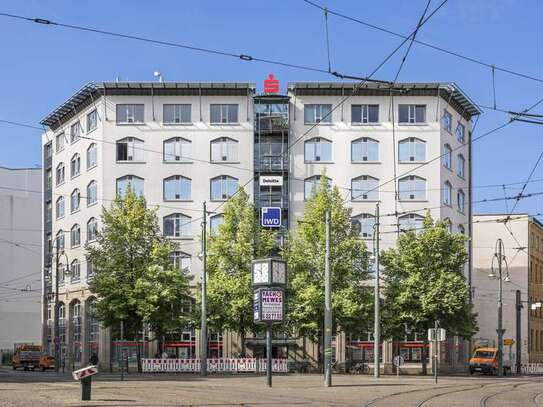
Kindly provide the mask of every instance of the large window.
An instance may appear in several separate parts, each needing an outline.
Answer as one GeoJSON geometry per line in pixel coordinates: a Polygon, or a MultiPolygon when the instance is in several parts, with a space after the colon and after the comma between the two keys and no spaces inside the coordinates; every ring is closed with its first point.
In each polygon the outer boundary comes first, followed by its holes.
{"type": "Polygon", "coordinates": [[[191,272],[191,257],[189,254],[179,251],[175,251],[170,254],[170,259],[172,263],[172,264],[176,269],[183,270],[187,272],[191,272]]]}
{"type": "Polygon", "coordinates": [[[80,263],[78,259],[74,259],[71,263],[70,265],[70,269],[71,281],[79,281],[81,273],[80,272],[80,263]]]}
{"type": "Polygon", "coordinates": [[[65,249],[65,237],[64,232],[62,229],[58,231],[55,238],[56,238],[56,247],[59,252],[65,249]]]}
{"type": "Polygon", "coordinates": [[[142,140],[132,137],[127,137],[116,142],[117,148],[117,161],[136,161],[140,162],[144,160],[144,143],[142,140]]]}
{"type": "Polygon", "coordinates": [[[426,122],[426,105],[403,104],[399,104],[399,123],[407,124],[424,123],[426,122]]]}
{"type": "Polygon", "coordinates": [[[224,215],[220,214],[213,216],[210,219],[210,233],[215,235],[218,231],[220,225],[224,223],[224,215]]]}
{"type": "Polygon", "coordinates": [[[89,113],[88,113],[86,117],[87,121],[87,132],[89,132],[97,128],[97,124],[98,120],[97,110],[94,110],[89,113]]]}
{"type": "Polygon", "coordinates": [[[457,204],[459,212],[464,213],[465,211],[465,194],[462,189],[457,192],[457,204]]]}
{"type": "Polygon", "coordinates": [[[446,168],[451,169],[452,167],[452,149],[450,145],[445,143],[443,153],[443,166],[446,168]]]}
{"type": "Polygon", "coordinates": [[[352,141],[351,146],[351,156],[352,162],[377,162],[379,159],[379,141],[370,138],[364,137],[352,141]]]}
{"type": "Polygon", "coordinates": [[[79,246],[81,242],[81,238],[80,227],[78,224],[74,224],[71,229],[70,238],[70,244],[72,248],[75,247],[79,246]]]}
{"type": "Polygon", "coordinates": [[[138,196],[142,196],[144,192],[144,179],[136,176],[130,175],[129,175],[118,178],[116,181],[117,193],[120,196],[124,196],[129,188],[138,196]]]}
{"type": "MultiPolygon", "coordinates": [[[[316,193],[319,187],[321,179],[321,175],[317,175],[308,178],[304,180],[304,199],[306,200],[310,199],[313,195],[315,193],[316,193]]],[[[332,187],[331,186],[331,179],[330,179],[326,177],[327,181],[328,188],[332,187]]]]}
{"type": "Polygon", "coordinates": [[[44,147],[45,153],[45,158],[47,159],[51,159],[52,157],[52,142],[48,142],[44,147]]]}
{"type": "Polygon", "coordinates": [[[352,200],[368,200],[375,201],[379,199],[379,179],[370,176],[365,175],[358,177],[351,180],[351,194],[352,200]]]}
{"type": "Polygon", "coordinates": [[[53,177],[52,173],[52,169],[48,169],[47,171],[46,169],[46,188],[47,190],[51,190],[52,188],[52,177],[53,177]]]}
{"type": "MultiPolygon", "coordinates": [[[[82,356],[82,324],[81,303],[77,301],[71,304],[71,328],[70,328],[72,336],[72,352],[74,362],[81,362],[82,356]]],[[[79,271],[79,262],[77,262],[77,267],[79,271]]],[[[76,279],[79,280],[79,275],[76,279]]],[[[72,281],[74,278],[72,275],[72,281]]]]}
{"type": "Polygon", "coordinates": [[[78,211],[80,208],[80,199],[81,195],[79,189],[75,188],[71,194],[70,201],[71,206],[70,207],[71,213],[78,211]]]}
{"type": "Polygon", "coordinates": [[[192,221],[190,217],[180,213],[175,213],[164,217],[164,235],[168,237],[181,238],[192,238],[192,229],[191,227],[192,221]]]}
{"type": "Polygon", "coordinates": [[[238,141],[226,137],[222,137],[211,141],[211,161],[227,161],[234,162],[238,161],[238,141]]]}
{"type": "Polygon", "coordinates": [[[373,237],[375,221],[375,216],[367,213],[363,213],[352,218],[352,224],[359,228],[359,236],[363,238],[371,238],[373,237]]]}
{"type": "Polygon", "coordinates": [[[79,175],[80,175],[80,167],[81,169],[80,162],[81,162],[80,155],[77,153],[72,156],[70,163],[70,174],[71,178],[73,178],[79,175]]]}
{"type": "Polygon", "coordinates": [[[97,146],[94,142],[88,147],[87,152],[87,170],[88,170],[97,166],[97,146]]]}
{"type": "Polygon", "coordinates": [[[179,161],[181,162],[186,161],[191,161],[192,154],[191,153],[191,141],[179,137],[175,137],[164,141],[164,161],[179,161]]]}
{"type": "Polygon", "coordinates": [[[238,180],[230,176],[223,175],[218,177],[211,179],[211,200],[225,200],[229,198],[237,192],[238,186],[238,180]]]}
{"type": "Polygon", "coordinates": [[[420,162],[426,160],[426,143],[422,140],[414,137],[410,137],[400,141],[398,151],[398,158],[400,162],[420,162]]]}
{"type": "Polygon", "coordinates": [[[87,189],[87,206],[91,206],[97,202],[97,183],[96,181],[92,181],[88,184],[87,189]]]}
{"type": "Polygon", "coordinates": [[[80,139],[81,131],[81,126],[79,121],[75,123],[70,127],[70,143],[73,143],[79,140],[80,139]]]}
{"type": "Polygon", "coordinates": [[[210,115],[212,124],[237,124],[239,121],[238,116],[239,104],[210,104],[210,115]]]}
{"type": "Polygon", "coordinates": [[[420,177],[411,175],[400,179],[398,183],[399,189],[399,200],[426,200],[426,180],[420,177]]]}
{"type": "Polygon", "coordinates": [[[163,192],[164,196],[164,200],[191,200],[191,179],[178,175],[174,175],[163,180],[164,188],[163,192]]]}
{"type": "Polygon", "coordinates": [[[58,219],[64,217],[65,213],[65,198],[61,196],[56,201],[56,218],[58,219]]]}
{"type": "Polygon", "coordinates": [[[355,124],[378,123],[379,119],[379,105],[351,105],[351,123],[355,124]]]}
{"type": "Polygon", "coordinates": [[[63,163],[62,162],[58,164],[56,168],[56,184],[57,186],[65,182],[65,167],[63,163]]]}
{"type": "Polygon", "coordinates": [[[305,104],[304,107],[304,123],[306,124],[327,123],[331,123],[332,116],[331,112],[332,104],[305,104]]]}
{"type": "Polygon", "coordinates": [[[458,123],[455,131],[456,133],[457,140],[461,143],[464,143],[465,141],[465,128],[463,124],[458,123]]]}
{"type": "Polygon", "coordinates": [[[446,205],[451,206],[451,203],[452,187],[450,183],[451,182],[445,181],[444,185],[443,186],[443,204],[446,205]]]}
{"type": "Polygon", "coordinates": [[[191,104],[163,104],[163,123],[168,124],[180,124],[191,123],[191,104]]]}
{"type": "Polygon", "coordinates": [[[305,162],[332,161],[332,142],[326,139],[317,137],[305,141],[305,162]]]}
{"type": "Polygon", "coordinates": [[[419,232],[423,227],[424,217],[418,214],[407,214],[399,217],[399,227],[401,231],[406,231],[413,230],[419,232]]]}
{"type": "Polygon", "coordinates": [[[457,175],[462,178],[466,177],[465,176],[465,160],[463,155],[462,154],[458,154],[457,159],[457,175]]]}
{"type": "Polygon", "coordinates": [[[59,133],[61,134],[57,134],[55,138],[55,149],[57,153],[63,150],[64,148],[64,141],[65,137],[64,133],[59,133]]]}
{"type": "Polygon", "coordinates": [[[98,229],[98,224],[97,220],[93,217],[88,220],[87,225],[87,241],[92,241],[96,240],[98,229]]]}
{"type": "Polygon", "coordinates": [[[442,121],[442,126],[447,132],[451,133],[452,131],[452,115],[446,110],[445,109],[443,114],[442,121]]]}
{"type": "Polygon", "coordinates": [[[119,124],[123,124],[144,123],[144,104],[116,104],[116,122],[119,124]]]}

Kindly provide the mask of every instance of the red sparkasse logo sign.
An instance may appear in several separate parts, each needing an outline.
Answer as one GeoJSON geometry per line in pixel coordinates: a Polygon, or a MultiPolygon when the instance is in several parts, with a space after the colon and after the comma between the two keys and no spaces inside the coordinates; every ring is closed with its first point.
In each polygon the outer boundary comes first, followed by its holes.
{"type": "Polygon", "coordinates": [[[278,93],[279,91],[279,81],[275,78],[273,73],[269,73],[268,77],[264,82],[264,92],[267,93],[278,93]]]}

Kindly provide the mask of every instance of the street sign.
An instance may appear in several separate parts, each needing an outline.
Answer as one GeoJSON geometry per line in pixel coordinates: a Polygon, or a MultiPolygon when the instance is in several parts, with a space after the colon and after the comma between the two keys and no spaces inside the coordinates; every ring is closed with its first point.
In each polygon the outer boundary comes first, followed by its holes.
{"type": "Polygon", "coordinates": [[[398,355],[393,358],[393,362],[394,366],[398,367],[403,365],[405,361],[403,357],[398,355]]]}
{"type": "Polygon", "coordinates": [[[254,312],[255,322],[271,323],[283,321],[284,309],[284,291],[280,288],[261,288],[255,291],[254,304],[254,312]]]}
{"type": "Polygon", "coordinates": [[[261,210],[261,225],[265,227],[281,227],[281,207],[263,207],[261,210]]]}
{"type": "Polygon", "coordinates": [[[508,338],[509,339],[504,339],[504,345],[509,346],[510,346],[514,345],[515,341],[514,339],[508,338]]]}
{"type": "Polygon", "coordinates": [[[441,342],[446,340],[446,330],[442,328],[437,328],[437,338],[436,335],[436,329],[430,328],[432,329],[428,329],[428,340],[431,341],[436,341],[441,342]]]}
{"type": "Polygon", "coordinates": [[[81,380],[96,374],[98,373],[98,369],[97,366],[91,365],[89,366],[88,366],[72,372],[72,373],[74,380],[81,380]]]}

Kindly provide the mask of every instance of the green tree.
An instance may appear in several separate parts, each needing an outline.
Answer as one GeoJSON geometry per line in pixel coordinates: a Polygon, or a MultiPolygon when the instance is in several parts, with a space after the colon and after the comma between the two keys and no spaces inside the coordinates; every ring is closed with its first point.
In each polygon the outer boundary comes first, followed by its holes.
{"type": "MultiPolygon", "coordinates": [[[[434,222],[429,214],[426,214],[421,232],[408,231],[398,238],[396,247],[383,252],[380,261],[383,268],[385,283],[383,292],[384,304],[382,317],[384,336],[399,338],[403,336],[406,325],[423,335],[425,345],[427,341],[426,329],[433,328],[435,321],[439,321],[440,327],[445,328],[452,335],[457,335],[468,340],[477,330],[476,316],[469,301],[469,288],[463,273],[468,257],[465,245],[467,239],[464,235],[449,233],[446,222],[434,222]]],[[[424,363],[422,372],[426,373],[426,363],[424,363]]]]}
{"type": "Polygon", "coordinates": [[[210,235],[208,249],[208,267],[209,277],[207,290],[209,326],[218,331],[228,330],[236,333],[240,336],[242,348],[242,354],[245,354],[245,337],[248,332],[254,332],[256,327],[253,321],[253,290],[251,284],[251,263],[254,258],[269,257],[276,246],[275,233],[260,227],[254,205],[249,202],[249,195],[241,188],[225,205],[223,215],[224,221],[219,227],[217,232],[210,235]]]}
{"type": "Polygon", "coordinates": [[[287,294],[287,311],[288,325],[299,334],[321,343],[324,319],[324,279],[325,257],[325,216],[327,209],[331,212],[330,247],[330,255],[332,290],[332,309],[334,326],[347,332],[355,333],[365,331],[371,324],[372,297],[371,288],[364,283],[368,278],[368,255],[366,245],[359,237],[359,232],[351,222],[351,209],[345,207],[337,187],[329,188],[326,177],[322,175],[321,180],[312,197],[306,202],[304,216],[290,236],[285,252],[288,263],[289,288],[287,294]]]}

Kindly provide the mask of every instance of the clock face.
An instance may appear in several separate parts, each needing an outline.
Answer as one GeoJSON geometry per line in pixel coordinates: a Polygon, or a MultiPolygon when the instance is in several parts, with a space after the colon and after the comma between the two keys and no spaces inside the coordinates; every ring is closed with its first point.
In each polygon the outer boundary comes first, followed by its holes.
{"type": "Polygon", "coordinates": [[[273,281],[274,283],[278,283],[285,284],[286,282],[286,266],[284,263],[280,262],[273,262],[273,275],[272,273],[273,281]]]}
{"type": "Polygon", "coordinates": [[[253,282],[258,284],[259,283],[264,283],[268,282],[268,264],[266,263],[257,263],[253,265],[253,282]]]}

